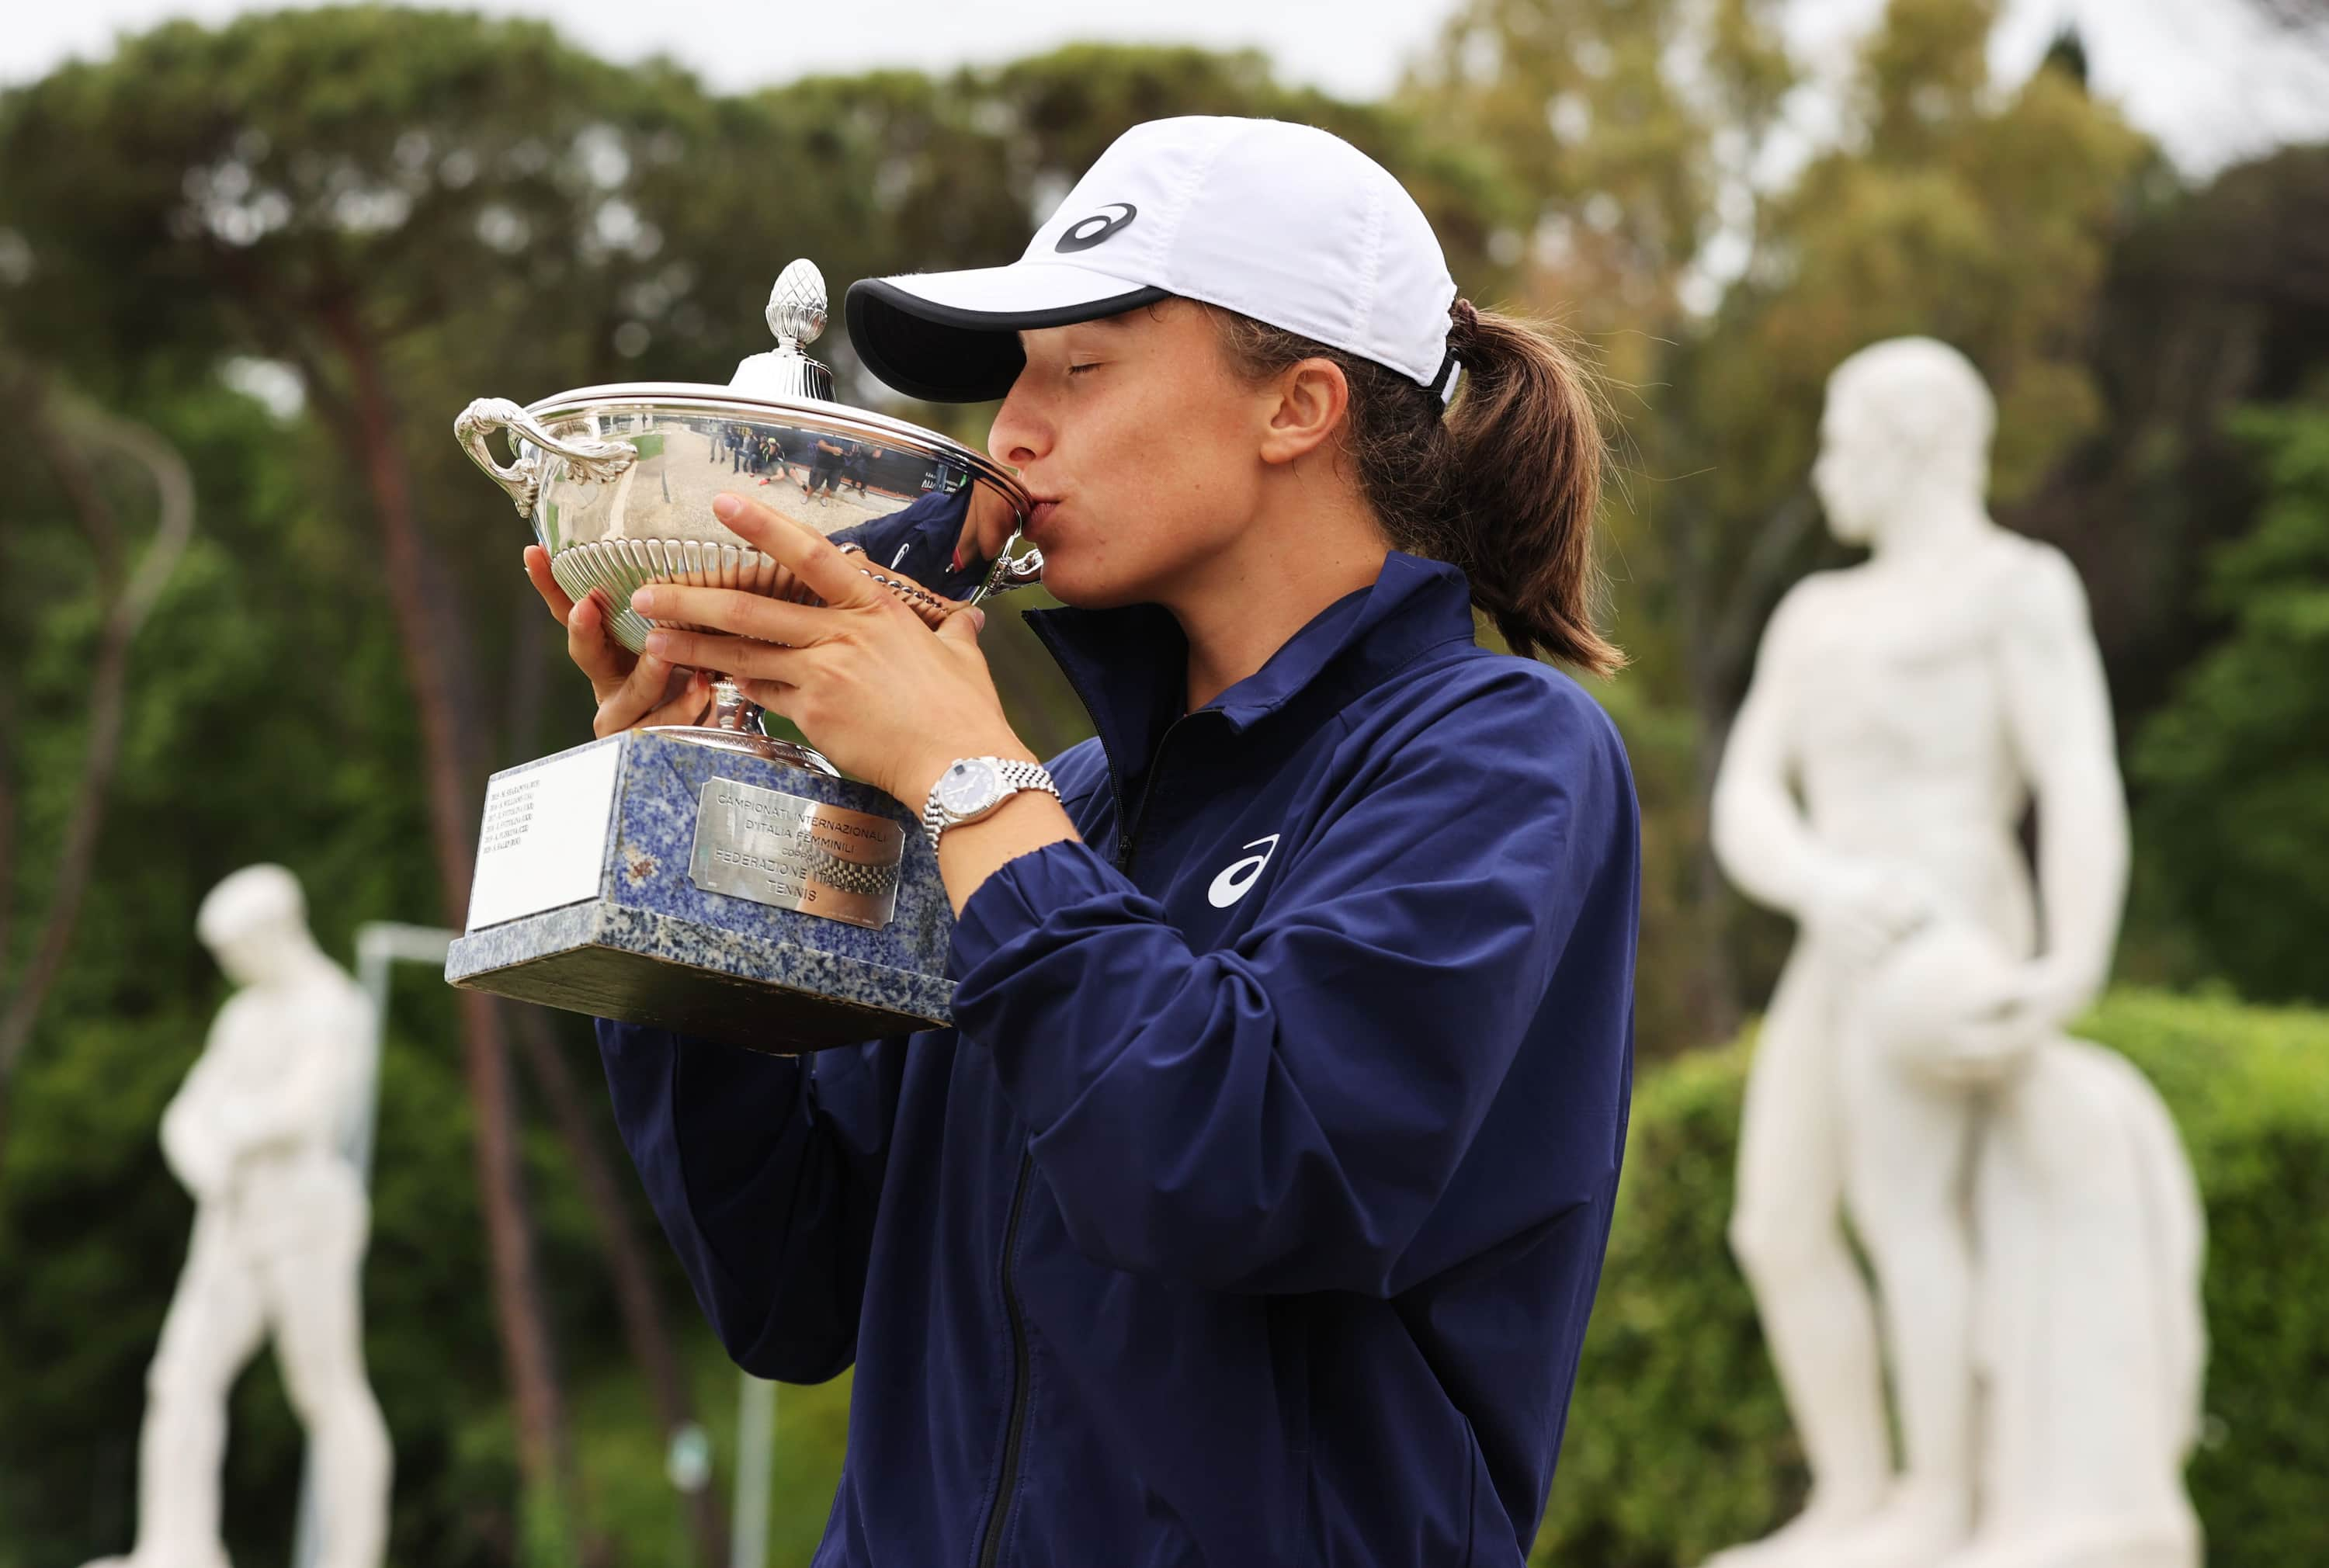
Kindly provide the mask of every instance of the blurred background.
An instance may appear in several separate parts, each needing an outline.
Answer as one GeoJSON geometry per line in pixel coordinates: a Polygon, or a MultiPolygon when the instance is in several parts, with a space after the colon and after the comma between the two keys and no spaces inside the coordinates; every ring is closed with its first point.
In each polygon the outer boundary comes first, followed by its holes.
{"type": "MultiPolygon", "coordinates": [[[[1792,1513],[1805,1478],[1723,1232],[1744,1055],[1788,934],[1730,892],[1706,848],[1706,793],[1769,606],[1805,571],[1839,563],[1806,483],[1825,372],[1865,343],[1924,332],[1965,349],[2001,398],[1994,512],[2078,565],[2107,662],[2136,821],[2136,872],[2116,987],[2086,1028],[2149,1072],[2179,1120],[2209,1207],[2210,1417],[2191,1479],[2216,1563],[2285,1566],[2329,1554],[2329,5],[2318,0],[1363,0],[1275,5],[885,5],[860,10],[686,3],[290,10],[92,0],[13,11],[0,35],[0,402],[16,454],[0,510],[0,1568],[52,1568],[128,1545],[144,1377],[192,1214],[154,1134],[227,989],[191,929],[201,895],[236,866],[277,859],[304,878],[319,936],[344,963],[363,922],[459,925],[486,775],[588,737],[588,697],[517,563],[525,531],[449,439],[465,403],[631,379],[718,380],[768,341],[759,309],[777,269],[806,255],[831,279],[1004,261],[1121,128],[1175,112],[1273,115],[1332,127],[1391,166],[1429,210],[1465,293],[1561,319],[1608,376],[1617,473],[1603,520],[1626,675],[1599,688],[1631,746],[1647,826],[1636,1110],[1627,1191],[1539,1559],[1602,1568],[1675,1568],[1792,1513]]],[[[727,1563],[738,1394],[613,1140],[586,1027],[533,1009],[464,1009],[424,963],[396,971],[380,1088],[367,1350],[397,1454],[391,1560],[433,1566],[727,1563]],[[710,1434],[709,1478],[668,1446],[694,1422],[710,1434]]],[[[238,1563],[287,1563],[301,1440],[264,1357],[235,1396],[226,1514],[238,1563]]],[[[769,1561],[805,1563],[824,1525],[846,1424],[847,1378],[780,1397],[769,1561]]],[[[1022,735],[1047,753],[1085,734],[1081,709],[1012,615],[985,639],[1022,735]]],[[[838,324],[818,343],[843,396],[983,441],[987,411],[903,405],[857,372],[838,324]]]]}

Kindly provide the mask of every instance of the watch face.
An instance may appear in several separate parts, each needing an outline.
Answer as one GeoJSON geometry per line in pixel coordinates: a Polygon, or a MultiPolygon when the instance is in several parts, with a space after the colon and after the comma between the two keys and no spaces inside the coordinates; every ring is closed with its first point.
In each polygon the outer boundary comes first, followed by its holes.
{"type": "Polygon", "coordinates": [[[971,815],[990,806],[1001,796],[1002,782],[999,770],[985,759],[972,758],[957,761],[942,776],[937,788],[939,803],[948,812],[957,815],[971,815]]]}

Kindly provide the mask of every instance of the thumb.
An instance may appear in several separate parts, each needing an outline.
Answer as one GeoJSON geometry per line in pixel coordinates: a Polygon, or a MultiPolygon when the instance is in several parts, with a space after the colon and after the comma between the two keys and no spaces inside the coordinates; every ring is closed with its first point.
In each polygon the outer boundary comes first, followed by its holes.
{"type": "Polygon", "coordinates": [[[938,628],[938,634],[942,640],[976,646],[979,634],[985,622],[985,613],[981,606],[971,606],[948,615],[938,628]]]}

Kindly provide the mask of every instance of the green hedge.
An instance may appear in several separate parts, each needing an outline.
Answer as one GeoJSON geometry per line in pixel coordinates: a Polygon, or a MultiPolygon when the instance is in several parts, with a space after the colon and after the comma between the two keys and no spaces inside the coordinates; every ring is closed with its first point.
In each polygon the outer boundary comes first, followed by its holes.
{"type": "MultiPolygon", "coordinates": [[[[1562,1568],[1694,1568],[1711,1551],[1768,1530],[1799,1505],[1806,1478],[1746,1292],[1724,1242],[1747,1042],[1647,1072],[1636,1089],[1626,1183],[1551,1507],[1533,1559],[1562,1568]]],[[[2329,1015],[2128,991],[2113,994],[2079,1031],[2126,1053],[2162,1091],[2183,1133],[2209,1208],[2207,1436],[2190,1474],[2215,1568],[2269,1568],[2329,1561],[2329,1015]]],[[[643,1392],[628,1374],[603,1382],[575,1401],[591,1524],[626,1562],[666,1561],[678,1525],[643,1392]]],[[[772,1546],[776,1564],[806,1563],[824,1525],[843,1445],[849,1388],[845,1380],[780,1394],[772,1546]]],[[[698,1404],[712,1431],[726,1497],[735,1386],[733,1370],[698,1329],[698,1404]]]]}
{"type": "MultiPolygon", "coordinates": [[[[1645,1076],[1636,1090],[1625,1184],[1551,1507],[1532,1560],[1581,1568],[1688,1568],[1721,1546],[1760,1535],[1799,1506],[1806,1479],[1745,1288],[1724,1242],[1747,1046],[1693,1055],[1645,1076]]],[[[2122,1051],[2148,1075],[2175,1114],[2202,1189],[2209,1220],[2207,1432],[2189,1474],[2213,1568],[2273,1568],[2329,1557],[2329,1015],[2139,991],[2115,992],[2079,1031],[2122,1051]]]]}

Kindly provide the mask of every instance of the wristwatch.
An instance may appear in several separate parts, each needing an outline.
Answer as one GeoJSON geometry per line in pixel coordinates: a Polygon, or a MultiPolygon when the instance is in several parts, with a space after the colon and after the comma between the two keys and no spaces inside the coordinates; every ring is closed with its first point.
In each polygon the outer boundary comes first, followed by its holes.
{"type": "Polygon", "coordinates": [[[992,813],[1008,796],[1024,790],[1041,790],[1059,799],[1057,785],[1045,769],[1034,763],[988,756],[958,758],[940,776],[930,791],[922,815],[922,824],[934,851],[945,829],[981,819],[992,813]]]}

